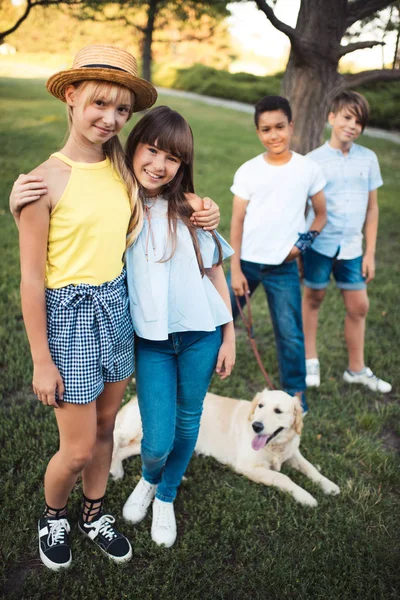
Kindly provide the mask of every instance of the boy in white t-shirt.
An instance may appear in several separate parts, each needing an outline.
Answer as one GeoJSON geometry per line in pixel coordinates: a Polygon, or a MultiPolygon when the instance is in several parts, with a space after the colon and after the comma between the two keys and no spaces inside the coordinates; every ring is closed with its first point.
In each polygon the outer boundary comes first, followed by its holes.
{"type": "Polygon", "coordinates": [[[252,294],[260,283],[265,288],[276,340],[281,386],[288,394],[301,396],[304,413],[308,410],[305,398],[305,354],[302,324],[300,283],[296,259],[314,240],[326,223],[326,208],[323,190],[325,183],[320,167],[309,159],[290,150],[290,143],[293,132],[291,109],[288,100],[279,96],[266,96],[255,105],[255,117],[256,133],[266,151],[243,164],[236,172],[231,190],[234,194],[230,242],[235,251],[231,261],[231,271],[228,278],[234,317],[238,312],[235,296],[239,297],[241,304],[245,303],[245,294],[252,294]],[[315,216],[309,232],[305,233],[305,206],[310,196],[315,216]]]}

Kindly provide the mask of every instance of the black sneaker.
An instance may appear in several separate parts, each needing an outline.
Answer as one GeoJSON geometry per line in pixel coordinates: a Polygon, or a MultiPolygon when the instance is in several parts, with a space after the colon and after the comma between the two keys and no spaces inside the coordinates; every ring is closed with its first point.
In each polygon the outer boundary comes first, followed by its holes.
{"type": "Polygon", "coordinates": [[[41,517],[38,522],[39,542],[39,551],[41,560],[49,569],[56,570],[69,567],[72,561],[72,556],[68,539],[68,534],[70,530],[69,521],[65,518],[57,518],[59,519],[41,517]]]}
{"type": "Polygon", "coordinates": [[[80,531],[90,538],[109,558],[116,562],[120,563],[128,561],[132,556],[132,548],[130,543],[127,538],[115,529],[112,524],[116,521],[112,515],[101,515],[90,522],[85,522],[80,518],[78,525],[80,531]]]}

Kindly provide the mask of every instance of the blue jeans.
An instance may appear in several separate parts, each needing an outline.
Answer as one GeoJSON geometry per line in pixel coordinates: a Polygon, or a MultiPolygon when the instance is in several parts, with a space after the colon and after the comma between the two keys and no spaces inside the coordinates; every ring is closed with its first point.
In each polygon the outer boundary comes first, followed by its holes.
{"type": "MultiPolygon", "coordinates": [[[[251,295],[261,282],[266,293],[276,342],[281,386],[283,390],[292,395],[298,392],[302,392],[306,389],[305,378],[305,352],[302,322],[300,284],[297,265],[296,261],[286,262],[279,265],[269,265],[240,260],[241,268],[247,280],[251,295]]],[[[235,296],[231,287],[231,273],[227,278],[230,291],[234,319],[238,312],[235,296]]],[[[239,297],[241,305],[245,304],[245,296],[239,297]]]]}
{"type": "Polygon", "coordinates": [[[204,399],[215,368],[218,354],[222,341],[221,329],[219,326],[214,332],[186,332],[170,334],[167,341],[153,341],[136,337],[136,383],[143,430],[143,437],[141,445],[142,475],[147,482],[157,485],[156,498],[166,502],[172,502],[175,498],[181,481],[194,450],[198,435],[204,399]]]}

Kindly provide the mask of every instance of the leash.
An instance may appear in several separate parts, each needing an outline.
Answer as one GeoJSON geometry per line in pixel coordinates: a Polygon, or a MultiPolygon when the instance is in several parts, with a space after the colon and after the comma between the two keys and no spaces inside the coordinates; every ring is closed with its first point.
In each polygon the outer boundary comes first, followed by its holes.
{"type": "Polygon", "coordinates": [[[247,331],[248,337],[255,356],[257,362],[263,376],[269,388],[273,390],[277,389],[273,383],[271,379],[263,365],[255,340],[252,316],[250,299],[248,295],[249,294],[245,294],[246,303],[248,312],[248,318],[246,319],[242,308],[239,301],[238,296],[235,296],[237,306],[242,319],[247,331]]]}

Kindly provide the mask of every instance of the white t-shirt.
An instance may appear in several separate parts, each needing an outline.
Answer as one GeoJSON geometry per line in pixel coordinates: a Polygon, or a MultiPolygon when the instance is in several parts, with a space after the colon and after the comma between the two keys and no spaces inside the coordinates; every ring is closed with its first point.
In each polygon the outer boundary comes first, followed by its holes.
{"type": "Polygon", "coordinates": [[[282,166],[273,166],[266,162],[263,153],[243,164],[236,172],[231,190],[233,194],[248,202],[245,216],[241,252],[241,259],[251,262],[276,265],[283,262],[301,233],[305,231],[305,220],[304,215],[307,198],[321,191],[326,183],[320,167],[310,159],[292,151],[292,159],[282,166]]]}

